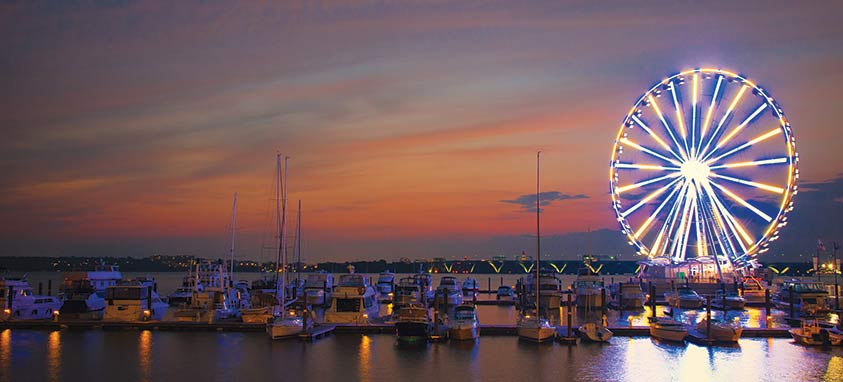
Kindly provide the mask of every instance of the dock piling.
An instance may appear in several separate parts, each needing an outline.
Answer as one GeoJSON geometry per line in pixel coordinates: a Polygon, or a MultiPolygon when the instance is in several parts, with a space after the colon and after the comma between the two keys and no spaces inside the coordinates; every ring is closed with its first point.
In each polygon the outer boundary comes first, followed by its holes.
{"type": "Polygon", "coordinates": [[[40,282],[38,284],[38,295],[42,295],[43,289],[42,291],[43,284],[44,283],[40,282]]]}
{"type": "Polygon", "coordinates": [[[771,307],[769,306],[771,305],[770,298],[771,300],[770,290],[767,288],[765,288],[765,316],[769,318],[770,316],[770,311],[771,307]]]}
{"type": "Polygon", "coordinates": [[[568,338],[572,337],[572,297],[570,293],[568,293],[567,296],[567,335],[568,338]]]}
{"type": "Polygon", "coordinates": [[[50,278],[48,281],[47,294],[48,296],[52,296],[52,281],[50,278]]]}
{"type": "Polygon", "coordinates": [[[790,308],[789,310],[790,316],[789,316],[792,320],[794,317],[794,290],[793,285],[790,285],[788,289],[789,291],[789,306],[790,308]]]}

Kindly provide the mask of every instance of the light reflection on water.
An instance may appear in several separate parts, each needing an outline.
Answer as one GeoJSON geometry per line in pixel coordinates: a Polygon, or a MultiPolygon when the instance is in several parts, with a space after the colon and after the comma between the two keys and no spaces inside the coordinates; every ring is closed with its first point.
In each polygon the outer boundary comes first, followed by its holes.
{"type": "Polygon", "coordinates": [[[0,334],[0,380],[10,380],[11,352],[12,340],[12,333],[11,329],[4,329],[0,334]]]}
{"type": "Polygon", "coordinates": [[[837,380],[843,377],[843,348],[808,348],[797,345],[788,339],[742,339],[739,347],[727,348],[661,343],[646,337],[616,337],[607,345],[582,343],[572,346],[551,343],[538,345],[507,336],[485,336],[476,342],[445,342],[411,347],[397,346],[395,336],[339,334],[309,343],[298,341],[271,341],[262,333],[167,332],[163,331],[108,331],[92,336],[83,331],[58,331],[48,333],[15,329],[0,332],[0,358],[9,365],[0,378],[5,381],[70,381],[115,380],[125,381],[194,380],[209,381],[250,380],[379,381],[409,380],[440,381],[452,380],[483,381],[533,380],[538,381],[696,381],[703,380],[736,381],[774,380],[778,381],[837,380]]]}

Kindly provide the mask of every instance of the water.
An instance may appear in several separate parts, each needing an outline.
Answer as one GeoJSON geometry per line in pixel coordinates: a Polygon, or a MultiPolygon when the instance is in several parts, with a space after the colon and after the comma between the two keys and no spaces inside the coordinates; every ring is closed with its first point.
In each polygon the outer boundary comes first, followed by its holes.
{"type": "Polygon", "coordinates": [[[296,340],[271,341],[262,333],[133,331],[38,331],[5,329],[0,332],[0,381],[231,381],[235,380],[320,381],[587,381],[834,381],[843,380],[843,348],[809,348],[800,346],[787,339],[742,339],[739,347],[729,348],[663,344],[648,338],[613,338],[609,345],[581,344],[576,346],[525,343],[514,337],[482,337],[477,343],[439,343],[413,347],[399,347],[392,335],[365,335],[339,334],[309,343],[296,340]]]}

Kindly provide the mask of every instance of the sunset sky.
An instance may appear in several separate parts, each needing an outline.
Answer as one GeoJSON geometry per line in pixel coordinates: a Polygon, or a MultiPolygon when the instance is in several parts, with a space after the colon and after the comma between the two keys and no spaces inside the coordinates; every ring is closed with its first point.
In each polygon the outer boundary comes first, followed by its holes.
{"type": "Polygon", "coordinates": [[[238,192],[238,257],[269,260],[273,187],[276,151],[289,156],[290,219],[295,221],[295,202],[302,199],[306,261],[510,255],[534,250],[535,215],[517,199],[535,193],[535,151],[542,150],[542,191],[551,193],[541,217],[550,257],[571,259],[587,250],[585,230],[594,230],[590,250],[633,257],[611,209],[607,174],[612,145],[622,120],[638,97],[668,74],[696,67],[719,67],[744,74],[772,93],[790,119],[800,152],[800,190],[791,221],[766,257],[778,260],[813,254],[817,239],[843,242],[843,150],[840,121],[843,112],[843,2],[635,2],[429,1],[420,2],[346,1],[175,1],[25,1],[0,4],[0,227],[1,255],[147,256],[151,254],[225,256],[233,193],[238,192]]]}

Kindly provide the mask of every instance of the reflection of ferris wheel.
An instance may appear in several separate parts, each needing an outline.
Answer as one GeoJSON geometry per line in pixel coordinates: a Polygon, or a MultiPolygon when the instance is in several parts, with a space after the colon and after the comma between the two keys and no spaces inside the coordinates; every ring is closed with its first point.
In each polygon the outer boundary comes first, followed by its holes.
{"type": "Polygon", "coordinates": [[[652,257],[668,257],[675,263],[694,257],[723,256],[737,266],[745,265],[777,238],[779,231],[787,222],[786,212],[792,211],[792,198],[796,193],[798,155],[790,126],[778,104],[762,88],[740,75],[719,69],[695,69],[676,74],[656,84],[639,99],[625,118],[614,143],[610,168],[610,185],[614,209],[623,231],[641,255],[652,257]]]}

